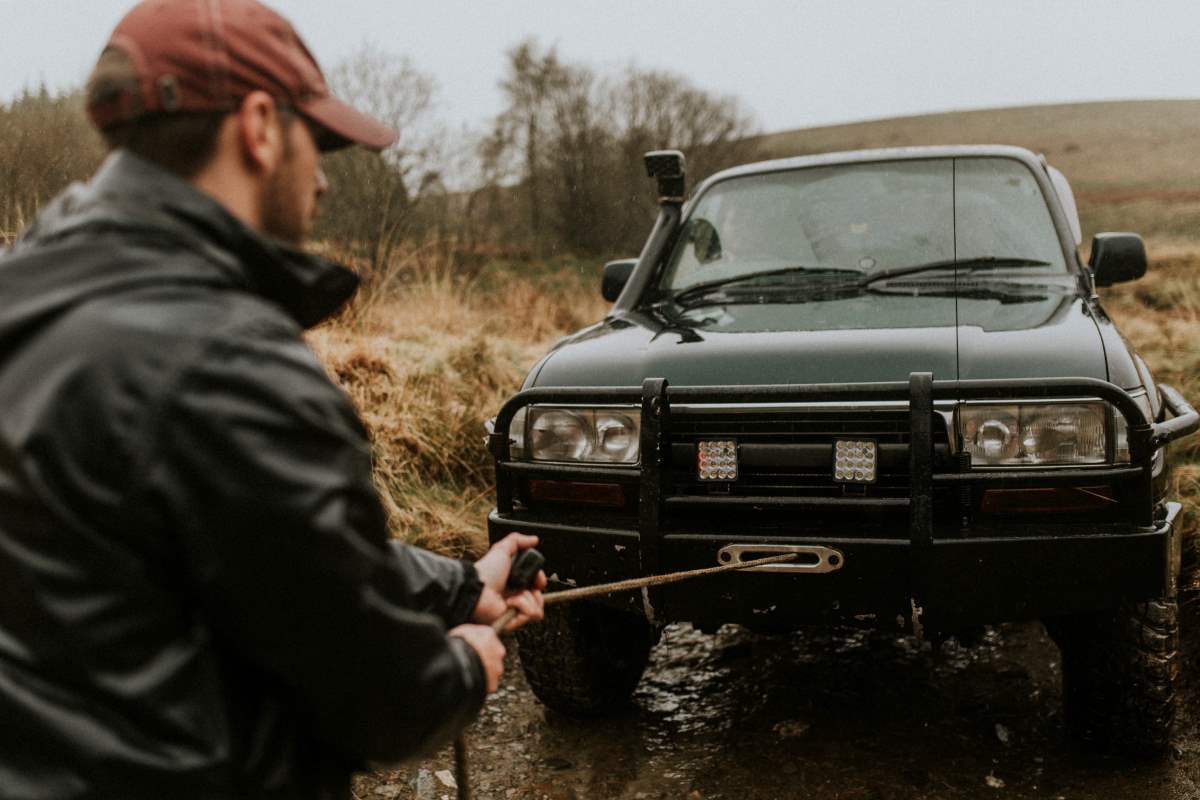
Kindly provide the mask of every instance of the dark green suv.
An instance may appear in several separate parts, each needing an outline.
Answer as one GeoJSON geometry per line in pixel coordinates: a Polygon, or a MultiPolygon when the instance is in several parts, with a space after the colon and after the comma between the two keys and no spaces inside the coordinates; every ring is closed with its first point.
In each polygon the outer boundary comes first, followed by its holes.
{"type": "Polygon", "coordinates": [[[659,217],[639,259],[606,264],[602,292],[615,304],[606,319],[563,340],[532,369],[523,388],[498,414],[488,443],[496,463],[497,505],[488,522],[493,540],[516,529],[540,535],[554,589],[792,553],[793,561],[551,610],[546,623],[522,631],[519,654],[531,687],[547,705],[572,714],[599,714],[624,702],[636,686],[661,625],[684,620],[706,631],[728,622],[773,632],[810,624],[865,625],[939,640],[1005,621],[1041,619],[1063,651],[1065,713],[1072,731],[1089,742],[1140,752],[1162,750],[1173,722],[1178,665],[1177,584],[1181,547],[1167,490],[1165,451],[1168,442],[1197,428],[1199,416],[1175,390],[1158,383],[1100,306],[1095,288],[1140,277],[1147,267],[1143,242],[1133,233],[1098,234],[1087,266],[1077,256],[1082,234],[1067,180],[1042,158],[1020,148],[960,146],[840,153],[747,165],[709,177],[684,203],[683,155],[671,150],[646,155],[661,196],[659,217]]]}

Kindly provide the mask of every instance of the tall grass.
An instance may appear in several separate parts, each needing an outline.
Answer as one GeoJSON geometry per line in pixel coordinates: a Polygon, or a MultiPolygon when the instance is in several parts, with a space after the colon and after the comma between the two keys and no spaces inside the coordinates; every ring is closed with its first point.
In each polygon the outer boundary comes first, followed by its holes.
{"type": "Polygon", "coordinates": [[[375,480],[388,508],[394,536],[452,555],[481,552],[485,542],[485,516],[491,504],[492,469],[484,444],[484,423],[518,387],[530,366],[562,335],[603,317],[607,307],[599,295],[599,269],[566,262],[537,272],[511,264],[491,264],[469,279],[458,275],[446,250],[432,247],[396,256],[382,282],[336,320],[310,333],[310,340],[331,373],[356,403],[370,432],[375,451],[375,480]]]}
{"type": "MultiPolygon", "coordinates": [[[[1139,281],[1102,290],[1105,306],[1127,339],[1146,360],[1157,381],[1176,387],[1191,403],[1200,405],[1200,241],[1175,239],[1151,240],[1148,247],[1152,263],[1147,275],[1139,281]]],[[[1172,469],[1172,495],[1183,502],[1181,525],[1188,546],[1185,550],[1185,584],[1189,589],[1200,590],[1200,493],[1200,433],[1172,445],[1169,450],[1172,469]]]]}
{"type": "Polygon", "coordinates": [[[20,232],[36,215],[37,210],[71,182],[86,179],[99,164],[102,154],[99,137],[92,131],[83,113],[80,93],[52,95],[44,88],[28,89],[9,103],[0,103],[0,248],[12,243],[20,232]]]}

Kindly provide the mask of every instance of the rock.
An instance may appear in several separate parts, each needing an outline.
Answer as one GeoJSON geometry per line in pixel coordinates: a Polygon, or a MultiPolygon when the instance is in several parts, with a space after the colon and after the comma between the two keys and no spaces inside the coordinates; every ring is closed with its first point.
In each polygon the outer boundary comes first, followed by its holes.
{"type": "Polygon", "coordinates": [[[435,773],[436,778],[443,786],[449,788],[457,788],[456,780],[453,774],[448,770],[440,770],[435,773]]]}
{"type": "Polygon", "coordinates": [[[402,786],[396,783],[389,782],[377,785],[372,791],[372,795],[390,800],[399,796],[403,790],[402,786]]]}
{"type": "MultiPolygon", "coordinates": [[[[417,800],[434,800],[436,783],[433,775],[428,769],[420,769],[416,778],[413,784],[413,797],[417,800]]],[[[388,797],[395,797],[398,795],[388,795],[388,797]]]]}
{"type": "Polygon", "coordinates": [[[999,723],[995,723],[995,732],[998,739],[1003,745],[1008,745],[1010,741],[1010,731],[1003,725],[999,723]]]}
{"type": "Polygon", "coordinates": [[[1005,781],[1000,778],[996,777],[993,773],[989,773],[985,778],[985,784],[989,787],[995,789],[1001,789],[1005,788],[1005,781]]]}

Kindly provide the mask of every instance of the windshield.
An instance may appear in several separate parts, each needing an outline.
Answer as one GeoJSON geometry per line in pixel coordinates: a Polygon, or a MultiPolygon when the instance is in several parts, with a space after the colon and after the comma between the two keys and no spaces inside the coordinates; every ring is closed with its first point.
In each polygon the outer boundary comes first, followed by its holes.
{"type": "Polygon", "coordinates": [[[700,285],[771,271],[798,279],[841,280],[848,271],[852,277],[929,263],[977,260],[1025,260],[1022,272],[1064,274],[1068,268],[1046,202],[1034,176],[1025,165],[1013,159],[972,157],[837,165],[729,179],[715,185],[697,201],[668,260],[660,287],[676,292],[700,285]]]}

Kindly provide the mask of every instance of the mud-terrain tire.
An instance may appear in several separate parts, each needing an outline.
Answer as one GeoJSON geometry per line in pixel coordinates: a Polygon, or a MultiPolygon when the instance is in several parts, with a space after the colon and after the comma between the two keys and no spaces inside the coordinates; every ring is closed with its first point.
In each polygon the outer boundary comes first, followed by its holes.
{"type": "Polygon", "coordinates": [[[627,704],[647,665],[653,640],[653,629],[643,617],[602,606],[578,602],[546,608],[544,622],[523,627],[516,633],[520,662],[527,680],[536,697],[548,707],[568,715],[594,717],[617,712],[627,704]]]}
{"type": "Polygon", "coordinates": [[[1176,710],[1180,654],[1178,606],[1176,600],[1163,598],[1139,603],[1127,602],[1111,611],[1048,621],[1047,627],[1062,651],[1063,697],[1064,716],[1069,733],[1088,748],[1143,757],[1161,755],[1168,747],[1176,710]]]}

